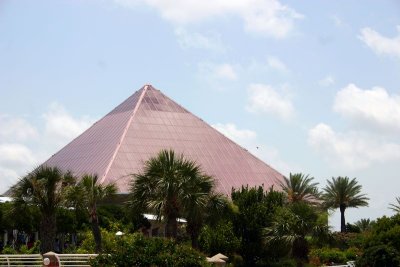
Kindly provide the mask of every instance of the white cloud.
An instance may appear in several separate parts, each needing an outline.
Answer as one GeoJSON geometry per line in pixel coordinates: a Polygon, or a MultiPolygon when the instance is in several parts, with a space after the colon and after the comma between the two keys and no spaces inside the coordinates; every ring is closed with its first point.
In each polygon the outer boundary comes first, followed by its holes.
{"type": "Polygon", "coordinates": [[[361,29],[361,34],[359,37],[362,41],[376,53],[379,54],[385,54],[393,56],[400,58],[400,25],[397,26],[398,36],[391,38],[383,36],[379,33],[372,29],[368,27],[361,29]]]}
{"type": "Polygon", "coordinates": [[[285,64],[278,58],[276,57],[270,56],[269,58],[268,56],[267,62],[268,66],[273,69],[284,73],[289,71],[289,70],[285,64]]]}
{"type": "Polygon", "coordinates": [[[289,164],[282,160],[279,152],[276,148],[270,147],[266,145],[261,143],[257,138],[257,132],[247,129],[239,129],[235,124],[231,123],[221,124],[223,123],[218,123],[211,126],[213,127],[224,135],[252,153],[253,154],[268,164],[282,173],[287,175],[292,169],[289,164]]]}
{"type": "Polygon", "coordinates": [[[235,80],[237,79],[237,75],[236,72],[231,64],[225,64],[227,63],[215,66],[215,73],[217,77],[229,80],[235,80]]]}
{"type": "Polygon", "coordinates": [[[240,130],[242,129],[238,129],[236,125],[232,123],[220,124],[222,123],[219,123],[212,125],[217,130],[222,133],[229,138],[239,143],[245,143],[251,140],[252,141],[256,139],[257,135],[254,131],[246,129],[240,130]]]}
{"type": "Polygon", "coordinates": [[[16,118],[11,116],[5,115],[0,115],[0,137],[3,139],[21,141],[23,141],[27,139],[34,138],[38,136],[37,130],[28,122],[22,118],[16,118]]]}
{"type": "Polygon", "coordinates": [[[361,124],[365,124],[376,129],[386,130],[387,131],[400,133],[400,95],[389,95],[385,89],[380,87],[375,87],[369,90],[364,90],[353,84],[349,84],[338,92],[335,98],[333,109],[343,116],[361,124]]]}
{"type": "Polygon", "coordinates": [[[345,168],[350,170],[363,169],[368,167],[374,163],[383,163],[387,161],[400,160],[400,145],[395,143],[387,142],[380,140],[372,136],[359,132],[355,132],[337,133],[328,125],[321,123],[309,130],[308,137],[308,144],[328,161],[332,166],[345,168]]]}
{"type": "Polygon", "coordinates": [[[184,28],[180,27],[175,29],[175,34],[178,39],[179,46],[184,49],[192,48],[209,50],[217,52],[225,52],[226,49],[221,40],[220,36],[214,33],[210,33],[207,35],[195,32],[187,32],[184,28]]]}
{"type": "Polygon", "coordinates": [[[93,122],[94,121],[86,117],[84,117],[77,119],[74,118],[59,104],[55,102],[50,105],[49,109],[43,116],[45,123],[45,134],[48,142],[57,145],[65,145],[69,141],[70,141],[92,125],[93,122]]]}
{"type": "Polygon", "coordinates": [[[167,20],[179,25],[198,22],[218,17],[236,16],[242,19],[244,23],[244,27],[247,31],[262,34],[276,38],[282,38],[287,37],[294,27],[294,21],[303,18],[303,15],[297,13],[294,9],[282,4],[277,0],[216,0],[212,1],[194,0],[177,0],[173,1],[159,0],[116,0],[114,1],[124,6],[136,8],[139,3],[148,5],[160,12],[162,17],[167,20]]]}
{"type": "Polygon", "coordinates": [[[16,172],[10,169],[7,169],[0,167],[0,194],[2,194],[6,192],[12,185],[14,185],[17,180],[18,180],[19,176],[16,172]]]}
{"type": "Polygon", "coordinates": [[[328,74],[325,78],[321,79],[318,83],[320,86],[327,87],[334,84],[335,82],[335,80],[333,76],[329,75],[328,74]]]}
{"type": "Polygon", "coordinates": [[[6,191],[10,185],[14,184],[20,176],[24,175],[30,171],[37,165],[41,163],[48,157],[81,133],[90,126],[93,120],[86,117],[78,118],[72,117],[59,103],[53,103],[43,115],[44,131],[39,132],[32,125],[22,118],[8,116],[4,115],[0,117],[0,134],[1,138],[0,143],[0,194],[6,191]]]}
{"type": "Polygon", "coordinates": [[[237,70],[241,68],[239,65],[234,65],[227,63],[218,64],[207,62],[202,62],[198,64],[198,74],[199,78],[205,81],[211,85],[209,86],[216,89],[222,91],[227,90],[226,83],[232,82],[238,80],[238,72],[237,70]]]}
{"type": "Polygon", "coordinates": [[[0,145],[0,162],[1,166],[4,166],[8,168],[17,168],[17,169],[21,167],[30,166],[36,163],[35,158],[31,150],[27,147],[21,144],[15,143],[4,143],[0,145]]]}
{"type": "Polygon", "coordinates": [[[251,84],[248,88],[248,103],[246,109],[251,112],[258,113],[263,113],[275,115],[283,119],[289,119],[294,116],[294,109],[291,101],[289,97],[285,94],[281,94],[275,89],[271,85],[257,84],[251,84]]]}

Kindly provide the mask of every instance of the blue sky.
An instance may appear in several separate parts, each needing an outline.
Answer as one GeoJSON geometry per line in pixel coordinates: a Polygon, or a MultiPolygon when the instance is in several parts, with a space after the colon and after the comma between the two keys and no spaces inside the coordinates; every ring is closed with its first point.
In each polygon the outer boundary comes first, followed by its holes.
{"type": "MultiPolygon", "coordinates": [[[[302,172],[312,175],[323,187],[332,176],[356,177],[370,198],[370,207],[346,212],[349,222],[365,217],[375,218],[392,212],[386,207],[399,196],[400,126],[400,3],[396,1],[323,1],[225,0],[204,1],[196,0],[140,0],[12,1],[2,0],[0,4],[0,192],[4,191],[21,176],[43,161],[145,84],[149,83],[286,175],[290,172],[302,172]]],[[[333,226],[338,225],[339,216],[333,213],[332,220],[333,226]]]]}

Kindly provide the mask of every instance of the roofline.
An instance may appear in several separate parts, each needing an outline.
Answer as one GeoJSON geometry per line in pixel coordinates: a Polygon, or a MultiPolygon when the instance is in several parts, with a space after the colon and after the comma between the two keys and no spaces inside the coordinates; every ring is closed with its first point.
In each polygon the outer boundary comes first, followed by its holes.
{"type": "Polygon", "coordinates": [[[140,105],[149,86],[150,85],[145,85],[137,103],[128,122],[125,127],[123,134],[121,136],[120,140],[118,144],[105,171],[102,178],[101,177],[100,184],[102,184],[103,183],[111,167],[114,162],[116,156],[120,148],[130,126],[137,111],[140,105]]]}

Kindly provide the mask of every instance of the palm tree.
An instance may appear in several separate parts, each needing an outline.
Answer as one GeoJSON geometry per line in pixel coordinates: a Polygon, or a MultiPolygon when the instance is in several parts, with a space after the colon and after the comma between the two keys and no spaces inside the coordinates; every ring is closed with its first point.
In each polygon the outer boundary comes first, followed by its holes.
{"type": "Polygon", "coordinates": [[[369,198],[364,194],[360,194],[362,186],[357,183],[356,178],[354,178],[351,180],[347,177],[340,177],[335,178],[333,177],[331,181],[327,180],[328,184],[324,189],[323,199],[327,208],[334,209],[339,208],[341,215],[341,232],[346,232],[345,213],[346,208],[356,208],[364,206],[368,206],[368,202],[369,198]]]}
{"type": "Polygon", "coordinates": [[[102,185],[98,183],[98,175],[84,175],[81,180],[78,184],[76,188],[75,196],[78,201],[76,203],[76,207],[86,209],[89,214],[89,220],[91,224],[92,232],[96,246],[95,249],[96,253],[100,253],[102,250],[102,241],[98,218],[97,209],[98,202],[107,198],[111,197],[115,195],[117,191],[117,187],[113,183],[106,185],[102,185]]]}
{"type": "Polygon", "coordinates": [[[397,197],[396,199],[397,203],[393,204],[390,204],[389,207],[391,209],[395,212],[398,213],[400,213],[400,197],[397,197]]]}
{"type": "Polygon", "coordinates": [[[184,159],[183,155],[176,155],[173,150],[161,150],[156,157],[153,157],[146,161],[143,172],[139,174],[134,174],[131,186],[131,198],[130,203],[135,210],[151,212],[156,213],[159,219],[163,218],[166,224],[165,229],[165,233],[167,237],[177,237],[177,219],[180,216],[187,216],[190,227],[197,228],[194,224],[198,221],[202,209],[207,203],[208,196],[212,193],[214,182],[212,178],[203,174],[199,166],[193,161],[184,159]]]}
{"type": "Polygon", "coordinates": [[[376,222],[372,221],[368,218],[369,219],[361,219],[355,222],[354,225],[358,227],[362,233],[363,232],[370,230],[371,228],[375,223],[376,222]]]}
{"type": "Polygon", "coordinates": [[[38,207],[40,212],[40,220],[39,231],[41,243],[41,252],[43,253],[54,250],[54,243],[56,236],[56,212],[58,208],[65,204],[67,197],[68,188],[74,185],[76,181],[74,176],[69,172],[64,173],[60,169],[56,167],[40,166],[24,177],[11,189],[12,195],[16,207],[20,207],[24,205],[34,205],[38,207]]]}
{"type": "Polygon", "coordinates": [[[310,237],[318,241],[324,241],[328,240],[330,235],[329,226],[325,222],[318,219],[321,215],[311,206],[304,202],[298,202],[289,205],[288,207],[280,208],[277,212],[271,226],[264,229],[264,241],[271,247],[279,250],[279,248],[289,250],[291,255],[296,261],[298,266],[303,266],[306,261],[309,250],[309,241],[310,237]]]}
{"type": "Polygon", "coordinates": [[[309,177],[309,175],[305,175],[301,173],[296,173],[294,174],[290,173],[289,179],[284,176],[284,181],[280,183],[283,190],[287,194],[288,200],[291,203],[299,202],[302,201],[310,203],[315,203],[319,199],[320,195],[317,187],[319,183],[313,183],[314,177],[309,177]]]}
{"type": "Polygon", "coordinates": [[[183,214],[187,221],[187,233],[190,235],[193,248],[198,248],[198,238],[200,234],[201,229],[205,220],[210,221],[215,217],[219,217],[227,207],[228,201],[222,194],[212,193],[211,188],[212,190],[213,181],[211,177],[207,176],[204,176],[200,179],[196,179],[195,183],[199,186],[197,189],[193,188],[192,191],[198,191],[202,193],[196,194],[191,194],[191,199],[183,200],[184,204],[184,209],[183,214]]]}

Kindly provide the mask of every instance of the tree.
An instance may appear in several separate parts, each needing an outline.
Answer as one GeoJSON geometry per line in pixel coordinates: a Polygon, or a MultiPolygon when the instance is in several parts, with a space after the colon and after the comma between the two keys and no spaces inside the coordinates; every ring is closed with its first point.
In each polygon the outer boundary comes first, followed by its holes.
{"type": "Polygon", "coordinates": [[[286,207],[280,208],[276,213],[272,225],[264,229],[264,238],[267,244],[273,247],[283,246],[290,251],[291,255],[296,261],[298,266],[303,266],[304,262],[306,262],[309,250],[309,237],[311,237],[327,241],[329,237],[329,228],[326,221],[320,220],[322,214],[318,214],[314,208],[305,202],[295,202],[286,207]]]}
{"type": "Polygon", "coordinates": [[[357,183],[356,178],[354,178],[351,180],[347,177],[340,177],[335,178],[333,176],[332,180],[327,180],[328,183],[324,190],[323,198],[325,206],[328,208],[333,209],[339,208],[341,215],[341,232],[346,232],[345,211],[348,208],[356,208],[364,206],[368,206],[368,202],[369,198],[364,194],[360,194],[362,186],[357,183]]]}
{"type": "Polygon", "coordinates": [[[280,183],[281,186],[284,192],[286,192],[289,202],[293,203],[302,201],[311,203],[315,203],[315,201],[319,199],[320,195],[317,187],[319,183],[313,183],[314,177],[309,177],[309,175],[305,175],[301,173],[297,173],[293,174],[291,172],[289,178],[284,177],[284,181],[280,183]]]}
{"type": "Polygon", "coordinates": [[[397,203],[393,204],[390,204],[389,207],[391,209],[395,212],[398,213],[400,213],[400,197],[397,197],[396,200],[397,203]]]}
{"type": "Polygon", "coordinates": [[[69,188],[74,185],[76,181],[74,176],[69,172],[64,173],[60,169],[56,167],[40,166],[24,177],[14,186],[12,188],[12,196],[15,200],[13,202],[16,208],[30,204],[38,207],[40,212],[40,219],[39,232],[41,243],[41,252],[43,253],[54,250],[54,243],[56,236],[56,210],[64,204],[67,198],[68,187],[69,188]]]}
{"type": "Polygon", "coordinates": [[[159,219],[163,218],[166,224],[165,229],[166,236],[176,238],[177,234],[177,217],[185,215],[188,217],[188,227],[194,228],[199,219],[199,214],[203,207],[207,205],[209,196],[212,192],[214,181],[211,177],[204,174],[195,162],[184,158],[183,155],[176,155],[173,150],[161,150],[156,157],[153,157],[146,161],[143,172],[138,174],[134,174],[131,186],[130,203],[133,208],[140,211],[146,211],[156,213],[159,219]]]}
{"type": "Polygon", "coordinates": [[[279,249],[267,249],[263,244],[262,233],[262,229],[271,225],[273,216],[276,210],[280,207],[284,205],[285,199],[283,192],[274,191],[272,187],[267,193],[262,186],[250,188],[248,187],[243,187],[240,189],[233,189],[231,195],[232,200],[237,210],[232,219],[234,232],[237,237],[241,242],[238,253],[242,256],[246,266],[255,266],[264,259],[270,256],[273,257],[276,255],[270,255],[279,253],[279,249]]]}
{"type": "Polygon", "coordinates": [[[212,179],[211,177],[205,176],[201,179],[196,179],[190,191],[194,192],[196,191],[204,193],[196,194],[192,194],[188,199],[184,200],[183,214],[187,221],[187,227],[186,225],[187,232],[190,236],[193,248],[198,248],[198,238],[200,234],[201,229],[205,220],[210,221],[215,218],[219,219],[227,205],[227,199],[221,194],[213,193],[211,192],[213,183],[208,179],[212,179]]]}
{"type": "Polygon", "coordinates": [[[368,219],[363,218],[355,222],[354,225],[355,225],[359,228],[361,232],[364,232],[370,230],[375,223],[375,221],[371,221],[368,217],[368,219]]]}
{"type": "Polygon", "coordinates": [[[98,175],[84,175],[76,188],[78,190],[77,197],[77,207],[86,209],[89,215],[89,220],[91,224],[91,228],[94,239],[96,245],[95,249],[96,253],[100,253],[102,251],[101,240],[101,233],[99,225],[99,220],[97,211],[97,207],[99,202],[100,201],[113,196],[116,194],[117,190],[116,185],[112,183],[107,185],[103,185],[98,183],[98,175]]]}

